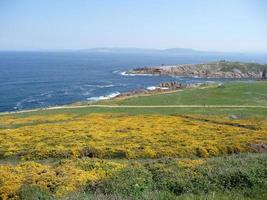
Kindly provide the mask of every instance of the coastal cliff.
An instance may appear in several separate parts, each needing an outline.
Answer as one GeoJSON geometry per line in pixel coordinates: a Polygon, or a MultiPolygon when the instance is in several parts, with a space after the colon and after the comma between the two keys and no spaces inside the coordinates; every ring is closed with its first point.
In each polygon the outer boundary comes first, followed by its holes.
{"type": "Polygon", "coordinates": [[[206,78],[208,77],[213,78],[256,78],[254,79],[262,78],[264,69],[267,69],[267,64],[264,65],[255,63],[244,63],[236,62],[220,61],[218,62],[209,63],[203,64],[192,64],[170,65],[164,65],[157,67],[148,67],[138,68],[130,70],[126,73],[131,74],[151,74],[156,75],[177,76],[197,77],[206,78]]]}

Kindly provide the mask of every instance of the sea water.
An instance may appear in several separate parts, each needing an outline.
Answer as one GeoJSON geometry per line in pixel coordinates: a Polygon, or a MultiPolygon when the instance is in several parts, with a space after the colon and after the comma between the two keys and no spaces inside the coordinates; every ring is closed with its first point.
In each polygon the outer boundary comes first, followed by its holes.
{"type": "Polygon", "coordinates": [[[221,82],[230,80],[224,79],[207,79],[197,78],[160,76],[142,75],[127,75],[126,71],[130,69],[139,67],[178,64],[200,63],[225,59],[229,60],[257,62],[265,63],[267,60],[265,56],[245,55],[203,55],[164,55],[142,54],[126,54],[104,53],[90,53],[75,51],[69,52],[0,52],[0,112],[37,108],[68,104],[79,101],[94,101],[100,99],[107,99],[115,96],[123,92],[137,89],[154,87],[162,82],[175,81],[183,83],[195,83],[215,81],[221,82]]]}

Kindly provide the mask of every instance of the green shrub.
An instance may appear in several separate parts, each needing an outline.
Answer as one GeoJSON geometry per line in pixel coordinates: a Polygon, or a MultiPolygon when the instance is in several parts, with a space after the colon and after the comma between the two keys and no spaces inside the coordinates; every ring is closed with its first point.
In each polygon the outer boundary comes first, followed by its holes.
{"type": "Polygon", "coordinates": [[[105,180],[103,180],[98,186],[97,184],[96,190],[102,192],[106,194],[110,194],[119,195],[130,197],[135,197],[140,196],[143,192],[148,191],[152,189],[153,183],[152,176],[150,172],[144,168],[140,166],[139,167],[131,166],[126,168],[125,168],[116,173],[109,178],[105,180]]]}
{"type": "Polygon", "coordinates": [[[53,200],[54,198],[46,191],[37,186],[32,186],[26,185],[22,187],[19,193],[19,196],[21,200],[53,200]]]}
{"type": "Polygon", "coordinates": [[[127,158],[127,152],[122,150],[119,150],[111,152],[109,156],[108,155],[109,158],[118,159],[122,159],[127,158]]]}
{"type": "Polygon", "coordinates": [[[151,171],[153,175],[153,179],[158,190],[162,190],[169,191],[176,194],[177,195],[179,195],[185,192],[186,190],[186,182],[182,182],[182,181],[177,170],[160,168],[150,168],[151,171]]]}
{"type": "Polygon", "coordinates": [[[146,200],[176,200],[178,198],[177,195],[174,194],[168,191],[150,191],[152,192],[143,193],[142,197],[139,199],[146,200]]]}
{"type": "Polygon", "coordinates": [[[178,165],[175,159],[167,161],[163,160],[159,160],[156,162],[146,163],[144,166],[152,173],[155,184],[157,190],[165,190],[180,195],[186,193],[195,193],[195,194],[203,192],[207,193],[216,191],[220,191],[244,190],[250,189],[254,187],[261,187],[267,182],[267,164],[265,155],[260,155],[253,154],[249,155],[244,155],[238,156],[238,155],[227,157],[221,157],[209,159],[203,164],[190,168],[184,168],[178,165]]]}
{"type": "Polygon", "coordinates": [[[220,182],[221,186],[227,189],[242,188],[248,188],[253,186],[253,182],[250,179],[249,175],[247,175],[244,171],[236,170],[235,171],[231,171],[227,172],[224,173],[219,175],[218,178],[220,182]]]}

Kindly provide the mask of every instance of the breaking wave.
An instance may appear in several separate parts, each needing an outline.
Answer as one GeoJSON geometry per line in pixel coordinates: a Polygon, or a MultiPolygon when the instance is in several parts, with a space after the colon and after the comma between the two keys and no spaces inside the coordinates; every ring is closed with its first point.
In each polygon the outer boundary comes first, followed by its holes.
{"type": "Polygon", "coordinates": [[[103,96],[93,97],[87,98],[88,101],[92,101],[105,100],[113,98],[121,94],[119,93],[121,92],[116,92],[103,96]]]}

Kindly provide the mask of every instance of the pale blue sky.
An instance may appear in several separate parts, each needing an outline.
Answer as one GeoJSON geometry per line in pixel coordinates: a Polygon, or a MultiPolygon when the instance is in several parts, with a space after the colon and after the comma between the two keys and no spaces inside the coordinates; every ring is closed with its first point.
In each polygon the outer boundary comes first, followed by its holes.
{"type": "Polygon", "coordinates": [[[267,0],[93,0],[0,0],[0,50],[44,50],[51,49],[55,50],[64,49],[79,49],[99,47],[128,47],[151,48],[191,48],[203,50],[251,52],[267,52],[267,0]]]}

